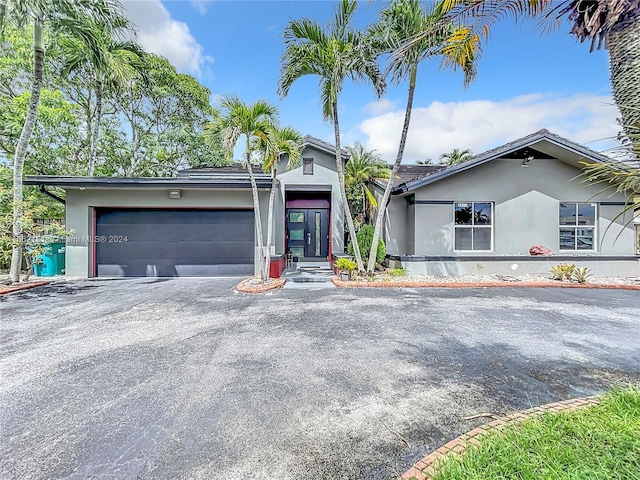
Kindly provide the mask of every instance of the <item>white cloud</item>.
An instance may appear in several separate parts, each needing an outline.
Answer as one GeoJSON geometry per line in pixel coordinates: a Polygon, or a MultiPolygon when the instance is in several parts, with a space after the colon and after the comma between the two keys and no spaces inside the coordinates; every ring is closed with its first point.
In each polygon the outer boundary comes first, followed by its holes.
{"type": "Polygon", "coordinates": [[[206,14],[208,6],[208,5],[213,0],[190,0],[190,3],[192,7],[202,15],[206,14]]]}
{"type": "Polygon", "coordinates": [[[390,100],[386,98],[382,98],[378,100],[367,104],[364,107],[365,112],[369,113],[373,115],[380,115],[391,111],[396,107],[396,102],[390,100]]]}
{"type": "MultiPolygon", "coordinates": [[[[499,102],[484,100],[451,103],[433,102],[429,106],[414,108],[404,157],[406,162],[429,158],[437,160],[441,154],[455,148],[471,148],[474,153],[479,153],[529,134],[543,128],[596,150],[612,145],[609,141],[602,144],[591,143],[615,136],[619,129],[616,123],[619,113],[610,97],[591,94],[579,94],[568,97],[560,97],[548,94],[531,94],[499,102]]],[[[368,137],[365,143],[368,149],[375,149],[387,160],[393,159],[397,151],[397,145],[404,118],[404,109],[375,116],[364,121],[359,126],[360,131],[368,137]]]]}
{"type": "Polygon", "coordinates": [[[162,4],[160,0],[124,0],[123,4],[126,16],[133,22],[138,32],[138,40],[145,50],[165,57],[180,71],[200,75],[207,66],[213,62],[213,58],[203,53],[203,47],[195,40],[186,23],[172,19],[170,13],[162,4]]]}

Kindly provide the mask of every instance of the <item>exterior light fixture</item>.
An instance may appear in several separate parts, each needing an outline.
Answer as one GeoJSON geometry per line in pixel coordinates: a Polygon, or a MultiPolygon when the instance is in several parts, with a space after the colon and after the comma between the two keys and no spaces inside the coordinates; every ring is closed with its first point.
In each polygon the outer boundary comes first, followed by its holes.
{"type": "Polygon", "coordinates": [[[169,198],[173,199],[177,199],[181,198],[181,190],[177,189],[171,189],[173,190],[169,190],[169,198]]]}
{"type": "Polygon", "coordinates": [[[524,154],[524,158],[522,162],[521,167],[526,168],[530,165],[528,164],[536,157],[527,149],[525,149],[524,154]]]}

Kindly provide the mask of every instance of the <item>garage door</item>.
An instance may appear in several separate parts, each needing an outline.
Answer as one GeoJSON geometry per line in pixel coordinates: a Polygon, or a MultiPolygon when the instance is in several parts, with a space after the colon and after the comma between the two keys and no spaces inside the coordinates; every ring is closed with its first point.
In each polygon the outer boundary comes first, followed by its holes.
{"type": "Polygon", "coordinates": [[[254,216],[252,210],[198,210],[164,209],[96,209],[96,266],[97,276],[158,276],[162,277],[185,276],[210,276],[250,274],[254,273],[254,216]]]}

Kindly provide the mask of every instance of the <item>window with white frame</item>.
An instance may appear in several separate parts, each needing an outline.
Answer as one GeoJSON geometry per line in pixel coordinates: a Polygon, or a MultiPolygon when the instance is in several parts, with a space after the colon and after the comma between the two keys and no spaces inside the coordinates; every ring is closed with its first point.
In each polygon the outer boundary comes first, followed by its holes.
{"type": "Polygon", "coordinates": [[[493,204],[490,202],[469,202],[465,203],[457,202],[454,205],[454,251],[492,251],[493,225],[493,204]]]}
{"type": "Polygon", "coordinates": [[[596,246],[596,203],[561,202],[559,208],[559,250],[595,250],[596,246]]]}

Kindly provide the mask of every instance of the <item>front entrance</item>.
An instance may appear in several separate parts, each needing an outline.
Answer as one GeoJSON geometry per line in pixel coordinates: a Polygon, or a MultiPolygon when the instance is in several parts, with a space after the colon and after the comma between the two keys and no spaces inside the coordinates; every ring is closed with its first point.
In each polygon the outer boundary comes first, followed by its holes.
{"type": "Polygon", "coordinates": [[[286,212],[287,218],[286,223],[287,227],[286,231],[287,251],[294,255],[294,261],[327,261],[328,257],[329,243],[329,209],[321,208],[287,208],[286,212]]]}

